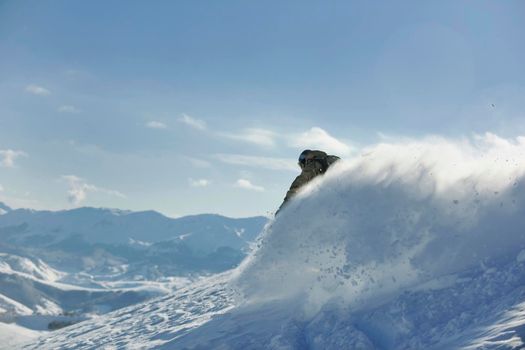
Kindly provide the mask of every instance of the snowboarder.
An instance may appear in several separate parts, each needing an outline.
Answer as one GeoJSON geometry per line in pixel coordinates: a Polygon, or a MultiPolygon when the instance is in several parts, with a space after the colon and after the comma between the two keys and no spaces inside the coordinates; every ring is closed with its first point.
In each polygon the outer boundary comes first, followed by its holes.
{"type": "Polygon", "coordinates": [[[291,198],[298,192],[300,188],[316,177],[325,173],[330,166],[332,164],[340,159],[338,156],[331,155],[319,150],[305,150],[299,155],[298,164],[301,169],[301,174],[294,180],[285,196],[284,201],[274,215],[277,215],[291,198]]]}

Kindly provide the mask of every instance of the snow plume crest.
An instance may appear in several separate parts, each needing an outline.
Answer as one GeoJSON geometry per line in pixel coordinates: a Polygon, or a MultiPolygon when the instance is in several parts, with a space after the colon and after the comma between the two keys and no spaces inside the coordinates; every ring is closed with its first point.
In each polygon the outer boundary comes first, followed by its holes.
{"type": "Polygon", "coordinates": [[[406,289],[443,275],[480,267],[505,259],[514,259],[525,244],[525,138],[506,139],[489,133],[468,139],[453,140],[437,137],[381,143],[363,149],[360,156],[339,162],[324,177],[311,181],[266,229],[256,249],[240,268],[234,282],[249,303],[290,298],[304,301],[306,314],[313,314],[328,302],[342,302],[353,310],[371,307],[377,301],[396,295],[406,289]]]}

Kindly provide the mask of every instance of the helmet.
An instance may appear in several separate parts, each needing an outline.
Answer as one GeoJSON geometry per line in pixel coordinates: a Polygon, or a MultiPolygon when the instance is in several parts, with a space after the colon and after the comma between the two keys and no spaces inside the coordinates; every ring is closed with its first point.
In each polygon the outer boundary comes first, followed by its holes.
{"type": "Polygon", "coordinates": [[[304,150],[300,155],[298,161],[300,167],[303,168],[305,166],[306,162],[307,156],[311,151],[312,150],[304,150]]]}

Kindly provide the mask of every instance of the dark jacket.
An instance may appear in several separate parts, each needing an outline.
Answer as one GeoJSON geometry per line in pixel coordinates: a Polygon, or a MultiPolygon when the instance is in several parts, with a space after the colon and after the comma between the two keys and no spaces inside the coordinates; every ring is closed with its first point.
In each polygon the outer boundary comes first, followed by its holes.
{"type": "Polygon", "coordinates": [[[276,214],[280,211],[293,196],[295,196],[302,186],[306,185],[309,182],[314,178],[322,174],[326,171],[328,166],[327,161],[328,156],[325,152],[321,151],[309,151],[305,158],[304,164],[300,164],[302,171],[300,175],[296,177],[292,184],[287,192],[283,202],[277,211],[276,214]]]}

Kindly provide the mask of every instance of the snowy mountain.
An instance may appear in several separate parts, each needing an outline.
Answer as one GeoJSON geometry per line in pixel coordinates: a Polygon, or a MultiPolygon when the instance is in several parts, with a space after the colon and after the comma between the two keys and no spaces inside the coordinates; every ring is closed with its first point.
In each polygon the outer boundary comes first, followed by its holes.
{"type": "Polygon", "coordinates": [[[53,212],[49,211],[37,211],[28,209],[6,210],[6,214],[0,218],[0,233],[12,242],[36,245],[40,243],[47,244],[53,243],[57,244],[70,237],[77,237],[90,244],[127,244],[130,240],[150,243],[176,239],[185,240],[186,245],[192,249],[204,253],[214,252],[217,248],[225,246],[240,249],[246,247],[246,242],[254,240],[266,219],[262,217],[237,219],[232,219],[217,215],[207,214],[183,217],[177,219],[169,218],[155,211],[132,212],[113,209],[93,208],[86,207],[77,209],[53,212]]]}
{"type": "Polygon", "coordinates": [[[0,348],[13,348],[16,342],[37,336],[39,332],[58,329],[85,320],[91,317],[144,301],[160,295],[164,295],[169,290],[173,290],[185,283],[164,283],[163,285],[145,284],[127,287],[123,286],[115,286],[93,283],[94,288],[88,288],[61,282],[68,274],[51,268],[41,260],[0,253],[0,339],[5,339],[0,344],[0,348]],[[9,336],[4,332],[11,332],[9,336]]]}
{"type": "Polygon", "coordinates": [[[17,273],[21,275],[25,275],[31,278],[54,282],[64,276],[64,274],[52,268],[39,259],[33,261],[30,259],[3,253],[0,253],[0,273],[7,274],[13,274],[17,273]]]}
{"type": "Polygon", "coordinates": [[[236,266],[242,261],[268,219],[262,217],[234,219],[208,214],[172,219],[155,212],[134,212],[111,209],[83,208],[58,212],[21,209],[13,210],[0,202],[3,213],[0,217],[0,325],[7,321],[9,330],[20,333],[20,337],[35,336],[34,330],[39,331],[59,328],[168,293],[203,275],[224,271],[236,266]]]}
{"type": "Polygon", "coordinates": [[[523,140],[511,142],[488,135],[472,144],[434,139],[396,144],[381,144],[366,150],[365,155],[338,164],[322,178],[314,181],[266,228],[254,251],[237,269],[193,283],[171,294],[101,316],[64,329],[26,345],[24,349],[95,349],[112,347],[150,349],[517,349],[525,347],[525,164],[521,159],[525,151],[523,140]]]}
{"type": "Polygon", "coordinates": [[[0,215],[6,214],[7,213],[11,211],[12,211],[12,209],[6,205],[4,203],[0,202],[0,215]]]}
{"type": "Polygon", "coordinates": [[[10,210],[0,217],[0,251],[42,259],[52,266],[68,272],[85,272],[120,279],[125,275],[127,279],[146,279],[150,280],[168,275],[186,275],[191,273],[220,272],[238,265],[245,256],[251,244],[267,221],[264,217],[233,219],[216,215],[206,214],[172,219],[153,211],[135,212],[110,209],[81,208],[55,212],[24,209],[10,210]]]}
{"type": "Polygon", "coordinates": [[[51,268],[41,260],[33,261],[27,258],[0,253],[0,305],[1,309],[0,320],[4,321],[22,320],[17,316],[42,315],[54,316],[66,313],[79,315],[91,312],[97,313],[112,310],[138,302],[165,293],[162,289],[155,290],[152,285],[147,288],[129,288],[126,292],[122,289],[110,288],[100,284],[95,288],[85,288],[60,282],[67,274],[51,268]]]}

